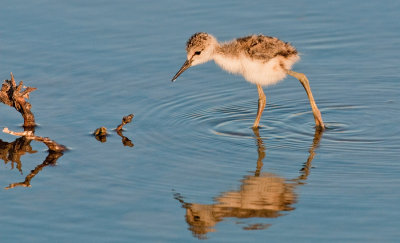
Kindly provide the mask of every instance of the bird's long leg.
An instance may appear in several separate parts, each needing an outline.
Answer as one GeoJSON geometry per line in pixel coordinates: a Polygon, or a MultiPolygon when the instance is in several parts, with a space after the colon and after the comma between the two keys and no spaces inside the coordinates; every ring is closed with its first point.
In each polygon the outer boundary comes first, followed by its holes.
{"type": "Polygon", "coordinates": [[[288,74],[298,79],[303,86],[307,94],[311,106],[315,121],[316,127],[318,127],[321,129],[325,129],[325,126],[322,119],[321,114],[316,104],[314,99],[310,88],[309,81],[307,78],[305,74],[296,72],[291,70],[288,70],[287,73],[288,74]]]}
{"type": "Polygon", "coordinates": [[[262,114],[263,111],[265,107],[266,103],[266,97],[264,93],[261,85],[257,85],[258,93],[259,94],[258,107],[257,116],[254,123],[253,128],[257,128],[259,124],[262,114]]]}

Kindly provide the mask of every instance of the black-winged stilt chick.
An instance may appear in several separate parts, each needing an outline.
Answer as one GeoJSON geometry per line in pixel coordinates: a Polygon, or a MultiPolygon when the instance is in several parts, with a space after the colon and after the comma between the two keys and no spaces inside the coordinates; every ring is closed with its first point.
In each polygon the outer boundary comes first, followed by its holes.
{"type": "Polygon", "coordinates": [[[257,85],[259,97],[257,116],[252,128],[257,128],[260,122],[261,116],[266,104],[266,97],[261,86],[266,86],[277,83],[285,78],[287,74],[291,75],[299,80],[303,86],[308,96],[314,117],[316,126],[322,129],[325,128],[320,112],[314,100],[307,77],[302,73],[295,72],[291,70],[292,65],[300,59],[297,50],[291,45],[276,38],[262,35],[253,35],[236,39],[223,43],[219,43],[215,37],[207,33],[199,32],[190,37],[186,44],[187,59],[180,69],[172,79],[173,82],[189,67],[204,63],[213,60],[223,69],[229,72],[242,75],[248,81],[257,85]]]}

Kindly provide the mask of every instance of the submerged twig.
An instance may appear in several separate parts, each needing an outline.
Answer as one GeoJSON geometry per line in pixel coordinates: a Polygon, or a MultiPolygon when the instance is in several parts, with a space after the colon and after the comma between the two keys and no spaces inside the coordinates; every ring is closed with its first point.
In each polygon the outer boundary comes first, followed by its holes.
{"type": "MultiPolygon", "coordinates": [[[[122,142],[124,146],[126,146],[133,147],[134,145],[130,139],[126,137],[122,134],[122,130],[123,126],[131,122],[134,116],[133,114],[129,114],[131,115],[124,116],[121,123],[115,130],[120,137],[122,138],[122,142]]],[[[108,133],[107,134],[107,129],[104,127],[99,127],[101,128],[97,128],[93,133],[93,134],[97,140],[103,143],[106,142],[108,133]]]]}
{"type": "Polygon", "coordinates": [[[21,80],[17,87],[14,77],[11,72],[11,80],[4,80],[0,92],[0,102],[1,102],[7,105],[15,108],[22,116],[24,120],[24,127],[33,127],[36,125],[34,116],[31,110],[31,104],[25,100],[29,99],[29,94],[37,88],[29,87],[24,87],[21,80]],[[24,90],[20,89],[24,88],[24,90]]]}
{"type": "Polygon", "coordinates": [[[6,133],[17,136],[23,136],[27,138],[28,139],[37,141],[42,142],[48,147],[49,151],[58,152],[64,152],[66,149],[67,148],[63,145],[59,144],[53,140],[47,137],[41,137],[34,135],[35,134],[31,131],[17,132],[10,131],[6,126],[3,130],[4,133],[6,133]]]}
{"type": "Polygon", "coordinates": [[[123,117],[122,122],[116,129],[117,132],[122,130],[123,126],[131,122],[134,116],[135,115],[131,114],[127,116],[125,116],[123,117]]]}
{"type": "Polygon", "coordinates": [[[130,139],[126,137],[122,134],[122,130],[123,126],[131,122],[134,116],[135,115],[131,114],[127,116],[123,116],[122,123],[115,129],[118,135],[122,138],[122,142],[124,146],[126,146],[133,147],[134,145],[130,139]]]}
{"type": "MultiPolygon", "coordinates": [[[[47,137],[36,136],[32,130],[27,130],[23,132],[18,132],[10,131],[6,126],[3,130],[3,132],[16,136],[19,136],[28,142],[24,143],[30,150],[28,151],[29,153],[32,149],[29,144],[29,141],[33,140],[37,141],[42,142],[48,147],[48,151],[49,153],[45,160],[33,170],[28,174],[23,182],[12,183],[4,189],[10,189],[18,186],[27,187],[31,187],[30,183],[31,179],[37,175],[43,168],[49,165],[55,165],[57,161],[63,154],[67,149],[64,145],[59,144],[53,140],[47,137]]],[[[12,152],[19,156],[23,155],[25,151],[26,147],[21,147],[20,149],[12,152]]],[[[18,166],[19,171],[22,171],[19,157],[18,156],[19,168],[18,166]]]]}

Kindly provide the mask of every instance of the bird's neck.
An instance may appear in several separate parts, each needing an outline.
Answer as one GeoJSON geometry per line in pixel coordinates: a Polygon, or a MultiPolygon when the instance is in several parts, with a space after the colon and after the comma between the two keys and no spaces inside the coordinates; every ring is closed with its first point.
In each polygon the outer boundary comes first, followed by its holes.
{"type": "Polygon", "coordinates": [[[238,58],[233,58],[229,56],[222,53],[218,53],[214,55],[214,62],[223,69],[228,72],[238,74],[243,72],[242,67],[243,69],[243,66],[238,58]]]}

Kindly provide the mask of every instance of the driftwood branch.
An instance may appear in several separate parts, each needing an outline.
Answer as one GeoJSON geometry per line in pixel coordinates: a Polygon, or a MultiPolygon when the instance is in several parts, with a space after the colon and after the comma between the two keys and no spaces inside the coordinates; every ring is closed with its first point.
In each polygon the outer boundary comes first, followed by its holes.
{"type": "Polygon", "coordinates": [[[31,111],[31,104],[25,100],[29,99],[29,94],[37,88],[29,87],[24,87],[22,80],[17,86],[13,75],[11,72],[11,80],[4,80],[0,92],[0,102],[1,102],[7,105],[15,108],[22,116],[24,120],[24,127],[33,127],[36,125],[33,113],[31,111]],[[22,88],[26,88],[23,91],[22,88]]]}
{"type": "Polygon", "coordinates": [[[12,169],[14,165],[16,161],[18,170],[22,173],[20,157],[27,152],[32,153],[32,148],[30,145],[30,141],[34,140],[45,144],[48,148],[48,155],[42,164],[38,165],[25,179],[23,182],[13,183],[9,185],[6,189],[17,187],[17,186],[30,187],[30,180],[34,177],[45,167],[49,165],[55,165],[58,158],[62,156],[67,149],[64,145],[59,144],[47,137],[41,137],[34,134],[35,121],[33,113],[31,111],[31,104],[26,101],[29,97],[30,93],[37,89],[32,87],[24,87],[23,83],[21,80],[17,86],[13,75],[11,72],[11,80],[5,80],[0,91],[0,102],[15,108],[23,116],[24,122],[24,132],[14,132],[5,127],[2,132],[21,137],[12,143],[7,143],[0,140],[0,158],[4,160],[6,164],[10,159],[12,162],[12,169]],[[14,147],[14,145],[21,145],[23,146],[14,147]]]}

